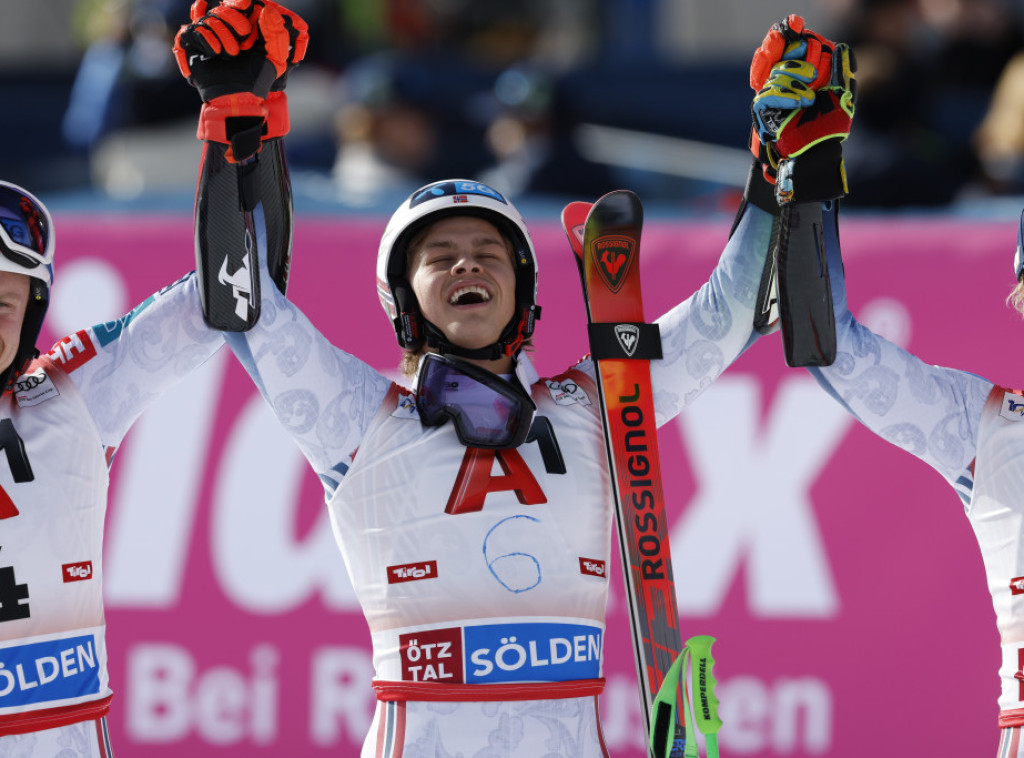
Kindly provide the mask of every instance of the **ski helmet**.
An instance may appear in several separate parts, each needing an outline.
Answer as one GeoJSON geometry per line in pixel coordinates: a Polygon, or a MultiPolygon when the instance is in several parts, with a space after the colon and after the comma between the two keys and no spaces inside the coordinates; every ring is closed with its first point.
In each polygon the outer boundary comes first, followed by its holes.
{"type": "Polygon", "coordinates": [[[29,298],[23,322],[18,348],[11,365],[0,372],[0,391],[6,391],[39,353],[36,344],[48,304],[50,287],[53,281],[54,233],[52,219],[46,207],[34,196],[22,188],[7,182],[0,181],[0,270],[27,275],[30,282],[29,298]]]}
{"type": "Polygon", "coordinates": [[[392,322],[400,347],[417,350],[425,343],[447,353],[469,358],[490,359],[514,355],[533,332],[535,321],[540,318],[540,308],[536,305],[537,283],[536,255],[526,224],[512,204],[498,192],[485,184],[465,179],[449,179],[427,185],[417,190],[401,204],[388,222],[379,247],[376,270],[378,295],[385,311],[392,322]],[[442,332],[424,319],[407,276],[409,244],[416,234],[430,224],[444,217],[473,215],[491,222],[511,243],[515,260],[516,286],[516,312],[495,344],[478,350],[469,350],[451,344],[442,332]]]}

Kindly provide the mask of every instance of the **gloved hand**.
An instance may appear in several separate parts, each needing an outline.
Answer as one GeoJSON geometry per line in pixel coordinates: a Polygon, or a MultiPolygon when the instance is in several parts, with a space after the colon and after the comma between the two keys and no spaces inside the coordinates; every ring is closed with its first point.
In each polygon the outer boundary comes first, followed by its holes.
{"type": "Polygon", "coordinates": [[[799,16],[791,15],[784,21],[774,25],[755,54],[751,65],[750,82],[756,93],[752,105],[751,151],[760,162],[765,180],[774,185],[778,202],[825,200],[844,196],[848,193],[841,144],[849,135],[854,113],[855,79],[855,62],[848,45],[834,43],[807,29],[799,16]]]}
{"type": "Polygon", "coordinates": [[[231,144],[227,156],[230,161],[243,161],[259,151],[263,139],[283,136],[288,130],[287,102],[283,92],[288,74],[304,57],[308,43],[307,25],[298,15],[269,0],[226,0],[211,9],[207,0],[196,0],[191,7],[191,23],[182,27],[175,38],[174,53],[182,74],[197,88],[204,102],[200,118],[198,138],[231,144]]]}

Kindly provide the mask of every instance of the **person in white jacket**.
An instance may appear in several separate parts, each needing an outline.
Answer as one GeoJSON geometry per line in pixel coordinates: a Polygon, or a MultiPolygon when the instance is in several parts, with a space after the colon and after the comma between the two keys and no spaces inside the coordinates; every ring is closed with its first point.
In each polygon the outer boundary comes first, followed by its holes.
{"type": "MultiPolygon", "coordinates": [[[[289,194],[280,139],[266,139],[242,161],[235,141],[217,137],[205,141],[204,160],[230,175],[259,176],[253,214],[259,255],[259,317],[249,329],[226,332],[226,341],[323,484],[334,533],[369,628],[378,704],[362,750],[363,758],[383,755],[597,756],[607,756],[599,718],[613,505],[593,360],[567,361],[564,371],[541,379],[528,354],[539,313],[538,282],[541,262],[522,216],[503,194],[473,179],[455,178],[430,183],[409,195],[388,221],[377,252],[376,289],[403,354],[404,381],[399,383],[327,340],[283,293],[268,266],[268,240],[291,239],[291,216],[267,209],[289,194]]],[[[663,424],[692,402],[755,340],[754,309],[777,207],[755,161],[752,181],[723,254],[707,283],[659,319],[663,358],[651,363],[657,421],[663,424]]],[[[199,86],[241,69],[261,71],[261,46],[236,44],[257,26],[214,9],[180,34],[183,61],[200,61],[203,69],[181,68],[199,86]],[[228,36],[213,45],[198,34],[228,36]]],[[[201,182],[204,208],[238,208],[239,181],[201,182]]],[[[339,316],[359,329],[363,315],[343,314],[345,288],[359,285],[335,275],[339,316]]],[[[552,292],[578,284],[551,282],[552,292]]]]}
{"type": "Polygon", "coordinates": [[[60,340],[42,356],[35,347],[51,295],[55,241],[54,224],[44,204],[22,187],[0,181],[0,443],[7,463],[0,459],[0,754],[31,758],[108,758],[111,754],[106,719],[113,694],[109,686],[102,586],[102,545],[111,460],[134,421],[160,394],[211,357],[223,344],[222,334],[204,325],[195,277],[191,274],[151,296],[121,318],[75,332],[60,340]]]}
{"type": "MultiPolygon", "coordinates": [[[[1021,732],[1024,721],[1024,507],[1021,497],[1021,462],[1024,458],[1024,393],[966,371],[932,365],[878,335],[856,320],[848,308],[835,209],[825,212],[825,242],[828,254],[837,336],[837,358],[831,366],[809,369],[823,388],[867,428],[930,465],[951,485],[961,500],[980,548],[1003,651],[998,675],[1000,682],[998,726],[1002,729],[998,757],[1009,758],[1024,755],[1021,732]]],[[[1024,314],[1024,254],[1019,236],[1014,269],[1018,282],[1010,298],[1015,308],[1024,314]]]]}

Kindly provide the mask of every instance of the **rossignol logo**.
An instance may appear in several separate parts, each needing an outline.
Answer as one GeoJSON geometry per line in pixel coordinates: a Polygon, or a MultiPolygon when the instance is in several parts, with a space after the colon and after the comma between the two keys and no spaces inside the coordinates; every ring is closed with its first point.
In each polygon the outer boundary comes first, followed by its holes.
{"type": "Polygon", "coordinates": [[[1005,392],[1000,412],[1000,416],[1012,421],[1019,421],[1024,420],[1024,396],[1013,392],[1005,392]]]}
{"type": "Polygon", "coordinates": [[[621,236],[606,236],[599,238],[593,242],[593,253],[601,279],[612,293],[617,293],[621,287],[631,266],[635,250],[632,238],[621,236]]]}
{"type": "Polygon", "coordinates": [[[580,570],[581,574],[604,578],[606,575],[606,565],[603,560],[591,559],[580,557],[579,562],[580,570]]]}
{"type": "Polygon", "coordinates": [[[640,385],[634,385],[633,395],[618,397],[620,421],[624,430],[625,451],[627,455],[626,467],[628,478],[623,493],[623,502],[631,505],[634,512],[632,539],[640,556],[640,569],[643,580],[666,580],[667,562],[664,554],[661,533],[664,527],[658,520],[657,508],[658,502],[654,488],[654,472],[649,454],[651,443],[648,439],[644,409],[637,403],[641,397],[640,385]]]}
{"type": "Polygon", "coordinates": [[[64,564],[62,567],[62,574],[64,583],[74,582],[87,580],[92,578],[93,572],[91,561],[86,561],[70,564],[64,564]]]}
{"type": "Polygon", "coordinates": [[[1019,595],[1024,594],[1024,577],[1017,577],[1010,580],[1009,587],[1011,591],[1011,595],[1019,595]]]}
{"type": "Polygon", "coordinates": [[[391,566],[387,568],[388,583],[393,584],[432,578],[437,578],[437,566],[436,561],[426,561],[418,563],[408,564],[397,566],[391,566]]]}
{"type": "Polygon", "coordinates": [[[632,357],[636,349],[639,342],[639,327],[633,324],[617,324],[614,328],[614,333],[619,344],[628,357],[632,357]]]}

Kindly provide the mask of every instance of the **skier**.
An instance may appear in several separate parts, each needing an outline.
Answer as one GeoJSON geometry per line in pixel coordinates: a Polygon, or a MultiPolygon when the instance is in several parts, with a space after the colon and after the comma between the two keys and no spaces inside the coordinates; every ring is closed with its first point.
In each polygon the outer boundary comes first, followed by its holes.
{"type": "MultiPolygon", "coordinates": [[[[963,503],[980,548],[1001,640],[1002,660],[998,671],[1002,689],[999,696],[1000,758],[1024,756],[1021,728],[1024,724],[1024,691],[1021,686],[1024,643],[1024,598],[1019,597],[1024,586],[1024,533],[1021,529],[1019,467],[1024,451],[1024,427],[1020,423],[1024,394],[965,371],[931,365],[875,333],[856,320],[848,309],[836,207],[825,211],[825,237],[837,335],[837,356],[832,366],[808,369],[822,387],[867,428],[930,465],[952,486],[963,503]]],[[[1010,297],[1013,307],[1024,315],[1024,216],[1013,267],[1018,282],[1010,297]]]]}
{"type": "MultiPolygon", "coordinates": [[[[553,377],[539,378],[526,351],[540,312],[537,296],[538,258],[523,218],[500,192],[473,180],[447,179],[420,188],[398,207],[386,225],[377,254],[377,292],[403,352],[403,371],[416,387],[409,390],[328,341],[272,281],[261,236],[291,237],[257,221],[263,317],[248,331],[227,333],[226,340],[323,483],[332,526],[369,628],[378,701],[362,756],[400,754],[526,756],[607,756],[596,706],[603,686],[602,660],[613,510],[593,362],[586,358],[553,377]]],[[[670,420],[714,381],[754,340],[753,309],[777,205],[757,161],[722,258],[705,285],[659,319],[664,358],[651,364],[659,424],[670,420]]],[[[176,43],[183,73],[202,93],[233,71],[261,71],[261,45],[242,46],[249,28],[235,16],[285,10],[270,1],[228,0],[183,28],[176,43]]],[[[265,140],[249,163],[232,162],[230,133],[206,143],[204,160],[240,174],[263,164],[284,182],[280,139],[265,140]]],[[[238,181],[200,187],[204,207],[238,207],[238,181]]],[[[289,193],[256,181],[272,206],[289,193]]]]}
{"type": "Polygon", "coordinates": [[[39,758],[70,755],[99,758],[111,756],[106,720],[112,696],[108,681],[102,589],[102,541],[110,464],[117,448],[140,413],[164,391],[211,357],[223,344],[222,334],[203,324],[195,276],[191,274],[151,296],[122,318],[75,332],[57,342],[47,354],[39,355],[36,344],[47,308],[53,279],[54,229],[48,209],[27,190],[0,181],[0,434],[7,464],[0,467],[0,754],[39,758]]]}
{"type": "MultiPolygon", "coordinates": [[[[867,428],[929,464],[952,486],[960,498],[980,546],[1001,639],[1002,659],[999,674],[1002,689],[998,699],[1000,736],[999,758],[1024,756],[1021,730],[1024,725],[1024,644],[1024,555],[1024,532],[1020,529],[1019,460],[1024,454],[1022,415],[1024,392],[995,384],[973,373],[928,364],[857,322],[848,308],[838,226],[839,202],[823,203],[823,238],[827,253],[837,347],[833,364],[807,368],[821,386],[867,428]]],[[[1014,263],[1017,283],[1008,300],[1024,316],[1024,218],[1022,214],[1014,263]]],[[[808,85],[798,103],[793,103],[797,111],[836,112],[808,85]]],[[[761,131],[761,149],[770,151],[779,139],[770,128],[761,131]]],[[[800,79],[809,83],[813,72],[804,71],[800,79]]]]}

